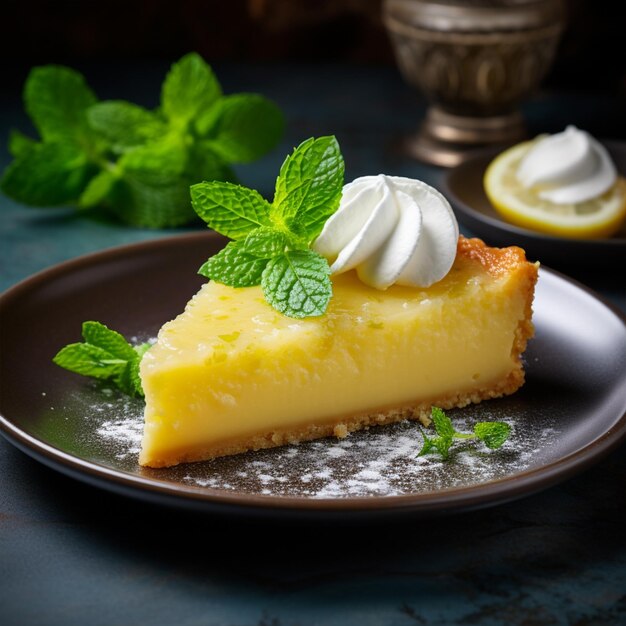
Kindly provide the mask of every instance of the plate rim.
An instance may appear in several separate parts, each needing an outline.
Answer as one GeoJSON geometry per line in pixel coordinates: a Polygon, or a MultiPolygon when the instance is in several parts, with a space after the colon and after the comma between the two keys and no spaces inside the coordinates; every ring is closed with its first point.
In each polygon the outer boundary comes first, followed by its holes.
{"type": "MultiPolygon", "coordinates": [[[[559,245],[573,245],[587,248],[597,246],[611,248],[626,248],[626,236],[618,237],[591,239],[583,239],[560,237],[528,229],[508,222],[498,217],[492,217],[475,208],[460,198],[450,183],[451,178],[457,176],[465,169],[484,159],[493,158],[502,152],[502,148],[489,147],[473,151],[471,157],[454,167],[446,170],[443,174],[442,183],[444,194],[449,198],[452,205],[464,216],[480,222],[489,227],[504,233],[537,241],[546,244],[555,243],[559,245]]],[[[615,140],[601,140],[602,145],[610,149],[618,150],[626,152],[626,142],[615,140]]]]}
{"type": "MultiPolygon", "coordinates": [[[[544,465],[496,479],[473,485],[447,488],[421,493],[385,496],[360,496],[340,498],[310,498],[306,497],[232,493],[214,488],[166,482],[111,468],[72,455],[24,431],[9,418],[0,413],[0,432],[12,444],[41,463],[84,482],[112,491],[122,492],[141,499],[158,500],[172,504],[190,504],[202,508],[228,507],[242,510],[289,511],[311,514],[316,512],[367,513],[405,511],[428,514],[473,509],[497,504],[530,495],[567,479],[600,460],[626,440],[626,411],[610,428],[578,450],[544,465]]],[[[189,241],[227,240],[214,232],[202,231],[116,246],[76,257],[39,271],[10,287],[0,295],[0,315],[23,293],[37,288],[42,282],[78,269],[132,254],[140,254],[143,250],[181,245],[189,241]]],[[[548,274],[575,287],[599,302],[618,318],[626,333],[626,314],[594,290],[558,271],[541,266],[539,274],[548,274]]]]}

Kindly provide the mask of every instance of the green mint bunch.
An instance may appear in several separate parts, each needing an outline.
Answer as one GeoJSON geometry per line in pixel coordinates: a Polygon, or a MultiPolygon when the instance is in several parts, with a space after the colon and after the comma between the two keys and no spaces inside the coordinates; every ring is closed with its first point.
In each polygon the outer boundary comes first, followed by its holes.
{"type": "Polygon", "coordinates": [[[443,410],[437,407],[431,407],[431,417],[438,436],[431,439],[422,431],[424,441],[423,446],[418,456],[422,456],[433,452],[438,453],[446,460],[449,456],[449,451],[455,439],[480,439],[489,449],[497,449],[501,447],[510,435],[511,427],[503,422],[480,422],[475,425],[473,433],[461,433],[455,430],[450,419],[443,410]]]}
{"type": "Polygon", "coordinates": [[[284,162],[276,182],[274,200],[270,204],[256,191],[227,182],[202,182],[191,187],[192,206],[209,227],[233,240],[222,250],[207,261],[198,271],[201,275],[232,287],[260,286],[268,303],[286,316],[300,318],[323,315],[332,295],[329,265],[325,258],[309,248],[310,244],[320,233],[325,222],[338,208],[342,193],[344,177],[344,162],[335,136],[304,140],[284,162]]]}
{"type": "Polygon", "coordinates": [[[67,67],[52,65],[34,68],[28,76],[24,90],[25,108],[41,137],[38,142],[16,131],[9,137],[9,149],[15,159],[4,172],[0,185],[6,195],[24,204],[35,206],[73,205],[81,209],[103,207],[127,224],[155,228],[178,226],[196,217],[189,204],[188,187],[197,180],[236,180],[230,164],[247,163],[256,160],[275,147],[282,135],[284,123],[282,114],[275,104],[259,95],[246,93],[224,95],[215,74],[199,55],[190,53],[173,65],[162,84],[160,107],[153,111],[122,100],[99,102],[81,74],[67,67]]]}
{"type": "Polygon", "coordinates": [[[138,397],[144,396],[139,373],[139,364],[143,355],[150,346],[147,342],[136,346],[131,346],[121,334],[96,321],[85,321],[82,326],[83,343],[76,343],[70,344],[61,349],[54,358],[53,362],[66,369],[79,374],[110,382],[126,394],[138,397]]]}

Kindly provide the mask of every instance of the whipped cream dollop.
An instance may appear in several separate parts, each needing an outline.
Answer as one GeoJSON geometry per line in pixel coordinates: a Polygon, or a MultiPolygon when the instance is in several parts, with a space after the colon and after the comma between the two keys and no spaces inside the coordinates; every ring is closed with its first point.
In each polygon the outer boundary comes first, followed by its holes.
{"type": "Polygon", "coordinates": [[[436,190],[423,182],[409,178],[381,175],[358,178],[344,186],[340,207],[327,221],[312,248],[329,260],[332,274],[339,274],[355,268],[360,279],[367,285],[384,290],[393,284],[420,287],[427,287],[443,278],[449,271],[455,259],[459,234],[458,224],[447,200],[436,190]]]}
{"type": "Polygon", "coordinates": [[[536,188],[539,197],[557,204],[569,204],[585,202],[601,195],[614,185],[617,177],[616,169],[606,149],[586,132],[578,129],[574,126],[568,126],[564,132],[538,139],[536,143],[526,154],[521,161],[517,173],[518,180],[526,188],[536,188]]]}

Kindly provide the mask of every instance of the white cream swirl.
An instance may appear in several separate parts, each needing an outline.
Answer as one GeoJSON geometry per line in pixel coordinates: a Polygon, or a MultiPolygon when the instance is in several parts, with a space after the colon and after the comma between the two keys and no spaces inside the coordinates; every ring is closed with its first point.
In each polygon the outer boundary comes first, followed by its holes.
{"type": "Polygon", "coordinates": [[[459,232],[457,221],[447,200],[436,190],[423,182],[409,178],[381,175],[358,178],[344,186],[340,207],[327,221],[313,248],[331,261],[331,274],[338,274],[356,268],[359,278],[367,285],[384,290],[393,284],[420,287],[427,287],[443,278],[449,271],[455,259],[459,232]]]}
{"type": "Polygon", "coordinates": [[[564,132],[540,138],[523,158],[517,171],[517,178],[523,186],[530,189],[536,188],[539,197],[557,204],[571,204],[584,202],[600,196],[613,186],[617,178],[616,169],[606,149],[586,132],[578,129],[574,126],[568,126],[564,132]]]}

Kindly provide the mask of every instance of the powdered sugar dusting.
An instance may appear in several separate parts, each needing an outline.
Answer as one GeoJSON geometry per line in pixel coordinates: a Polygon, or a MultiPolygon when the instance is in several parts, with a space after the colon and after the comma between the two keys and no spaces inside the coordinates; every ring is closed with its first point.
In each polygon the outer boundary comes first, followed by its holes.
{"type": "Polygon", "coordinates": [[[410,421],[351,434],[345,440],[332,438],[158,470],[140,468],[137,463],[143,428],[143,402],[126,397],[112,390],[95,385],[90,389],[77,392],[70,407],[62,407],[66,415],[77,415],[84,427],[76,429],[82,437],[81,445],[93,451],[109,465],[158,480],[181,483],[207,489],[252,494],[314,498],[337,498],[405,495],[478,484],[512,475],[542,464],[547,450],[558,439],[559,429],[547,418],[537,421],[504,400],[492,402],[449,412],[457,430],[470,433],[476,421],[505,421],[512,426],[511,436],[501,449],[491,452],[482,443],[474,441],[457,441],[447,461],[436,454],[418,457],[423,442],[419,424],[410,421]]]}
{"type": "MultiPolygon", "coordinates": [[[[233,485],[232,489],[239,491],[318,498],[336,498],[403,495],[482,483],[522,471],[534,465],[543,448],[557,433],[553,428],[543,428],[532,438],[519,438],[520,430],[513,419],[507,419],[513,430],[510,440],[499,451],[489,451],[480,443],[458,442],[447,461],[437,455],[417,456],[423,442],[417,424],[408,421],[394,425],[354,434],[343,440],[328,439],[242,456],[236,462],[231,459],[219,459],[205,464],[214,470],[209,478],[198,476],[196,471],[187,471],[183,478],[186,482],[199,486],[224,489],[220,476],[229,475],[228,467],[235,463],[248,466],[244,484],[233,485]],[[254,456],[258,459],[248,462],[254,456]]],[[[464,417],[455,419],[456,429],[469,432],[476,420],[464,417]]]]}
{"type": "Polygon", "coordinates": [[[96,443],[104,449],[109,456],[118,460],[126,460],[135,463],[140,451],[143,432],[143,414],[144,404],[143,400],[127,397],[115,390],[95,384],[94,395],[81,393],[74,395],[71,410],[65,407],[65,412],[71,415],[80,410],[83,414],[83,420],[89,427],[78,431],[84,444],[92,444],[96,443]],[[93,403],[87,400],[96,394],[100,395],[100,402],[93,403]]]}
{"type": "Polygon", "coordinates": [[[117,454],[118,458],[130,455],[135,455],[140,452],[143,429],[143,419],[137,420],[135,416],[130,417],[123,417],[105,422],[96,430],[96,434],[108,441],[115,443],[125,443],[117,454]]]}

